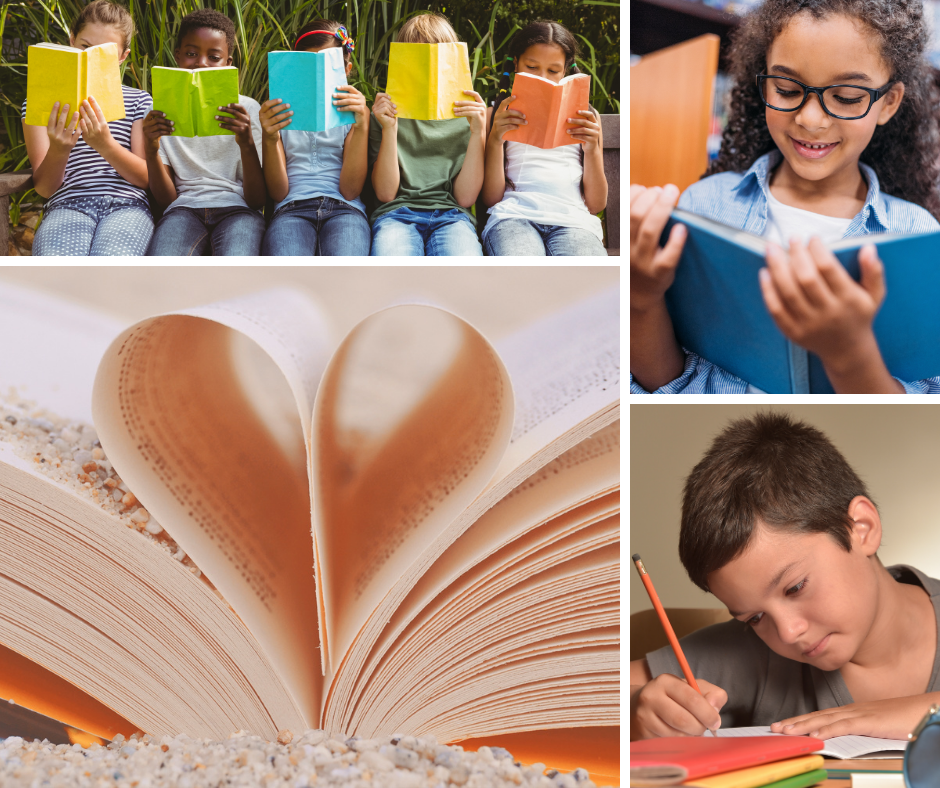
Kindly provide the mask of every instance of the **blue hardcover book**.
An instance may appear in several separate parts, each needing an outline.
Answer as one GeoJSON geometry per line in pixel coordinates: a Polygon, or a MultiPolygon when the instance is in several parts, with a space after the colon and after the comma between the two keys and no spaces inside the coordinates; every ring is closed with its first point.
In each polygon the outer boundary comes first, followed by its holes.
{"type": "Polygon", "coordinates": [[[283,130],[322,131],[355,123],[354,113],[348,111],[339,111],[333,104],[333,94],[336,87],[348,84],[341,47],[331,47],[319,52],[274,51],[268,53],[269,87],[269,97],[282,99],[294,113],[291,124],[283,130]]]}
{"type": "MultiPolygon", "coordinates": [[[[666,303],[680,344],[768,393],[830,393],[834,392],[819,358],[787,340],[776,326],[765,305],[759,284],[758,271],[765,266],[766,239],[676,208],[665,228],[663,243],[675,222],[685,224],[689,232],[674,282],[666,294],[666,303]]],[[[913,235],[880,234],[844,239],[828,246],[857,282],[859,276],[858,249],[873,242],[884,265],[887,294],[873,326],[881,353],[891,374],[907,382],[940,375],[940,231],[913,235]]]]}

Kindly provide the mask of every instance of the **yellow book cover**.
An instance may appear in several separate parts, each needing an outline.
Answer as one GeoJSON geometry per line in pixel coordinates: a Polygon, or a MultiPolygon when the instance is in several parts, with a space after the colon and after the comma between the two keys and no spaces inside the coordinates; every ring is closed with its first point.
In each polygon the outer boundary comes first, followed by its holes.
{"type": "Polygon", "coordinates": [[[823,768],[824,760],[821,755],[809,755],[761,765],[692,780],[682,784],[691,788],[758,788],[786,778],[823,768]]]}
{"type": "Polygon", "coordinates": [[[387,87],[386,91],[396,105],[398,118],[425,120],[454,119],[453,106],[455,101],[472,99],[462,91],[473,90],[466,42],[432,44],[395,42],[391,44],[387,87]]]}
{"type": "Polygon", "coordinates": [[[117,45],[111,42],[90,47],[86,50],[49,43],[28,46],[27,107],[25,123],[31,125],[46,126],[54,103],[59,100],[61,107],[68,103],[73,113],[89,95],[94,96],[108,122],[126,117],[118,62],[120,55],[117,45]]]}

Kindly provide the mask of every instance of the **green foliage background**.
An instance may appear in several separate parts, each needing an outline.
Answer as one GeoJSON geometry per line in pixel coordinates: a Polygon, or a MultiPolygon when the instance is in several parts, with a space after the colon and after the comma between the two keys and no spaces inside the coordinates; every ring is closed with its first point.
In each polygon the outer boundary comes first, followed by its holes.
{"type": "MultiPolygon", "coordinates": [[[[577,65],[592,76],[592,104],[602,113],[620,113],[620,4],[614,0],[332,0],[123,0],[139,28],[124,68],[124,83],[148,90],[151,66],[174,66],[173,51],[181,18],[201,6],[216,8],[235,22],[237,37],[234,63],[240,70],[240,91],[260,101],[267,99],[266,53],[273,49],[291,49],[297,31],[312,18],[331,18],[344,22],[356,42],[352,83],[365,94],[370,104],[385,82],[389,43],[404,20],[422,10],[437,10],[448,17],[461,39],[468,43],[475,89],[488,101],[495,97],[510,36],[530,21],[541,18],[557,20],[578,36],[582,51],[577,65]]],[[[19,111],[26,91],[26,46],[43,41],[68,44],[68,27],[85,3],[81,0],[4,0],[0,12],[0,121],[0,173],[28,167],[19,111]]],[[[18,212],[19,201],[35,199],[35,193],[20,194],[10,213],[18,212]]]]}

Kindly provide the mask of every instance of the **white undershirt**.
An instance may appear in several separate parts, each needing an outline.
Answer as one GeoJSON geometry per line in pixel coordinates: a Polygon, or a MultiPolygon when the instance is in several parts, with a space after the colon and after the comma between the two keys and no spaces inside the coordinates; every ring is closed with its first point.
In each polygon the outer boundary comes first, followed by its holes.
{"type": "Polygon", "coordinates": [[[831,217],[783,204],[771,194],[768,188],[768,220],[764,236],[768,240],[773,241],[786,249],[789,245],[790,239],[795,236],[806,242],[813,236],[819,236],[824,243],[830,243],[841,239],[852,222],[851,218],[831,217]]]}

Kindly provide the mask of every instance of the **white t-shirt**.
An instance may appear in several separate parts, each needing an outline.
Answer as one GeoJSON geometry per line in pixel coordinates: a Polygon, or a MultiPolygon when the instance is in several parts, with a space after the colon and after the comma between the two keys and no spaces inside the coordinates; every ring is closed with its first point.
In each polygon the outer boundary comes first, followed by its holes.
{"type": "Polygon", "coordinates": [[[502,200],[488,210],[490,217],[483,232],[484,238],[497,222],[504,219],[517,218],[544,225],[581,228],[593,233],[602,241],[603,232],[600,220],[588,211],[580,190],[583,173],[579,144],[564,145],[553,149],[544,149],[518,142],[506,141],[504,149],[506,160],[506,176],[514,183],[514,190],[507,184],[502,200]]]}
{"type": "Polygon", "coordinates": [[[771,194],[768,188],[768,220],[764,236],[768,240],[774,242],[786,249],[792,237],[799,237],[804,243],[814,236],[819,236],[824,243],[835,242],[842,238],[852,222],[852,218],[831,217],[783,204],[771,194]]]}
{"type": "MultiPolygon", "coordinates": [[[[240,149],[233,135],[186,137],[165,136],[160,138],[159,155],[163,163],[171,167],[178,197],[166,210],[178,207],[192,207],[213,208],[247,206],[243,191],[243,172],[240,149]]],[[[260,163],[262,133],[259,117],[260,105],[250,97],[239,95],[239,103],[249,111],[253,141],[257,150],[260,163]]]]}

